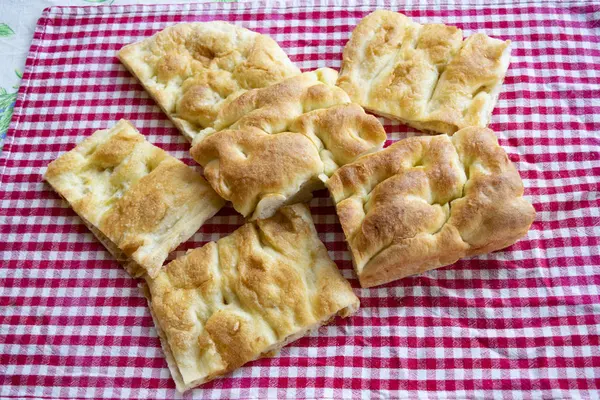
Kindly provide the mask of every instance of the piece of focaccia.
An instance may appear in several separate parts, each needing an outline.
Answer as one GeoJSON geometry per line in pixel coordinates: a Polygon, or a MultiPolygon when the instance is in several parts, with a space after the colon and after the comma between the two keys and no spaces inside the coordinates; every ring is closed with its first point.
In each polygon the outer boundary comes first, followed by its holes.
{"type": "Polygon", "coordinates": [[[535,211],[531,204],[523,198],[523,185],[518,172],[498,143],[495,133],[486,128],[471,127],[462,129],[451,136],[445,135],[409,138],[398,142],[380,152],[366,156],[338,170],[330,179],[327,184],[336,205],[337,212],[352,254],[355,269],[363,287],[374,286],[456,262],[459,258],[491,252],[511,245],[526,233],[535,217],[535,211]]]}
{"type": "Polygon", "coordinates": [[[491,38],[481,33],[476,33],[463,41],[462,31],[456,27],[439,24],[420,25],[400,13],[380,10],[372,13],[362,19],[354,30],[344,50],[342,67],[337,84],[347,92],[354,102],[377,114],[401,121],[418,129],[449,134],[468,126],[487,127],[508,67],[510,55],[510,42],[491,38]]]}
{"type": "Polygon", "coordinates": [[[193,250],[165,266],[155,279],[147,278],[144,293],[147,297],[172,376],[179,391],[183,391],[221,376],[257,358],[275,355],[280,348],[328,322],[337,315],[347,317],[358,309],[360,302],[329,256],[327,250],[318,237],[308,207],[297,204],[281,208],[273,217],[245,224],[229,236],[193,250]]]}
{"type": "Polygon", "coordinates": [[[132,276],[139,276],[145,272],[152,276],[156,275],[171,250],[191,237],[207,219],[211,217],[224,205],[224,201],[217,195],[199,173],[159,148],[151,144],[127,121],[121,120],[113,128],[97,131],[74,148],[50,163],[44,177],[49,184],[65,199],[90,229],[132,276]]]}
{"type": "Polygon", "coordinates": [[[169,27],[146,39],[123,47],[118,53],[119,59],[141,83],[184,136],[191,142],[197,133],[203,129],[211,126],[219,110],[226,104],[246,90],[268,86],[289,77],[298,75],[300,71],[271,37],[221,21],[212,22],[182,23],[169,27]]]}
{"type": "Polygon", "coordinates": [[[191,153],[194,159],[204,167],[204,174],[211,185],[224,198],[231,201],[235,209],[250,219],[268,218],[281,206],[310,199],[312,191],[323,187],[323,183],[340,166],[353,161],[360,156],[380,149],[387,137],[378,119],[365,113],[361,107],[351,103],[346,93],[334,85],[337,78],[337,72],[331,69],[324,68],[294,77],[267,88],[248,91],[221,109],[214,125],[215,130],[206,130],[195,138],[191,153]]]}

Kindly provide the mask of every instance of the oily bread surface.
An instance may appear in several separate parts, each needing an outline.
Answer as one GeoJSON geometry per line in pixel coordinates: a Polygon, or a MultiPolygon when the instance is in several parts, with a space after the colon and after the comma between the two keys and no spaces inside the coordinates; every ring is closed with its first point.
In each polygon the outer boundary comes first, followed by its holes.
{"type": "Polygon", "coordinates": [[[155,279],[146,279],[147,293],[163,346],[170,359],[169,365],[180,390],[184,390],[223,375],[254,359],[275,353],[280,347],[328,321],[336,315],[347,316],[358,308],[359,302],[348,283],[340,274],[317,235],[308,208],[304,205],[298,204],[281,208],[273,217],[245,224],[231,235],[193,250],[168,264],[155,279]]]}
{"type": "Polygon", "coordinates": [[[475,33],[463,41],[462,31],[456,27],[439,24],[419,24],[402,14],[390,11],[378,10],[362,19],[352,33],[343,53],[342,66],[337,84],[348,93],[352,101],[377,114],[401,121],[418,129],[449,134],[468,126],[487,127],[508,67],[510,55],[510,42],[491,38],[482,33],[475,33]]]}
{"type": "Polygon", "coordinates": [[[300,71],[271,37],[222,21],[183,23],[171,26],[146,39],[123,47],[118,53],[119,59],[140,82],[185,137],[190,141],[203,129],[211,127],[220,109],[229,102],[247,90],[268,86],[289,77],[298,75],[300,71]]]}
{"type": "Polygon", "coordinates": [[[223,108],[214,124],[214,130],[208,130],[197,136],[191,151],[193,158],[204,167],[205,176],[219,195],[233,203],[234,208],[243,215],[252,219],[269,217],[281,206],[309,199],[313,190],[323,187],[323,182],[339,167],[354,160],[360,156],[380,149],[386,138],[385,132],[377,119],[365,113],[361,107],[351,103],[347,93],[334,85],[337,78],[337,72],[331,69],[323,68],[291,78],[270,87],[246,92],[223,108]]]}
{"type": "Polygon", "coordinates": [[[366,156],[336,171],[327,184],[330,191],[353,258],[355,268],[362,286],[370,287],[453,263],[460,258],[495,251],[511,245],[526,233],[535,217],[534,207],[523,197],[523,186],[520,176],[503,149],[499,145],[495,135],[490,129],[470,127],[460,130],[452,136],[444,135],[407,138],[398,142],[380,152],[366,156]]]}
{"type": "Polygon", "coordinates": [[[113,254],[126,266],[130,260],[122,260],[123,255],[134,262],[126,268],[137,276],[145,271],[154,277],[167,257],[169,252],[193,235],[206,220],[212,216],[223,206],[224,202],[212,189],[199,173],[150,143],[127,121],[121,120],[113,128],[97,131],[74,148],[49,164],[44,177],[60,195],[67,200],[76,213],[82,217],[88,226],[93,226],[95,233],[113,254]]]}

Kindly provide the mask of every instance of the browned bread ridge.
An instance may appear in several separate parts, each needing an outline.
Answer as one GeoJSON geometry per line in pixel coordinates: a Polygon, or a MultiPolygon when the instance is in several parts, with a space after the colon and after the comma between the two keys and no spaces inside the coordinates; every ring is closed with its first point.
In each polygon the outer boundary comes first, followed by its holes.
{"type": "Polygon", "coordinates": [[[336,205],[336,209],[352,255],[356,272],[363,287],[370,287],[453,263],[460,258],[491,252],[509,246],[526,234],[535,217],[534,207],[523,197],[523,184],[516,169],[500,146],[494,133],[486,128],[471,127],[460,130],[452,136],[445,135],[414,137],[402,140],[379,152],[365,156],[335,172],[327,184],[336,205]]]}

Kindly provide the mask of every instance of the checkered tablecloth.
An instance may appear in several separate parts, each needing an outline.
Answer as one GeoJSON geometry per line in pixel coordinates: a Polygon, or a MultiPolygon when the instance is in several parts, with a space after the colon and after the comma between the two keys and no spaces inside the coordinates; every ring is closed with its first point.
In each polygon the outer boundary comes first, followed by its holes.
{"type": "MultiPolygon", "coordinates": [[[[373,289],[360,289],[333,206],[324,190],[310,203],[320,237],[362,301],[360,311],[286,347],[278,357],[253,362],[230,375],[190,392],[194,398],[492,398],[539,399],[600,398],[600,7],[592,2],[464,2],[426,1],[398,6],[383,1],[359,7],[343,1],[291,3],[264,2],[46,9],[38,23],[0,165],[0,398],[174,398],[176,394],[149,312],[135,280],[129,278],[69,208],[41,179],[47,163],[94,131],[111,125],[121,118],[130,119],[149,140],[192,165],[187,143],[114,55],[119,48],[177,22],[226,20],[273,36],[302,70],[340,66],[342,48],[358,20],[376,7],[398,10],[421,22],[442,22],[459,26],[467,35],[480,30],[499,38],[513,40],[512,62],[491,125],[522,175],[528,197],[539,213],[527,237],[504,251],[460,261],[454,265],[373,289]]],[[[230,233],[244,221],[228,206],[206,224],[177,254],[230,233]]],[[[419,133],[407,127],[383,119],[390,142],[419,133]]]]}

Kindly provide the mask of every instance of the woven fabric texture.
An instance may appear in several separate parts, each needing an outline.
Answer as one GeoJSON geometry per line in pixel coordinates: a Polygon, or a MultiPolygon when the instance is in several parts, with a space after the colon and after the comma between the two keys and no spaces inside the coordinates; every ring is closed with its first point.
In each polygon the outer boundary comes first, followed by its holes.
{"type": "MultiPolygon", "coordinates": [[[[360,298],[363,308],[352,318],[340,320],[286,347],[278,357],[259,360],[189,393],[196,398],[512,398],[516,399],[599,398],[600,380],[600,7],[592,2],[407,2],[402,6],[384,1],[356,4],[344,1],[300,2],[255,2],[243,3],[213,3],[190,5],[141,5],[87,8],[52,8],[45,10],[38,23],[0,164],[0,398],[177,398],[147,305],[134,279],[129,278],[70,208],[41,179],[48,163],[96,130],[110,126],[121,118],[130,119],[150,141],[193,166],[188,144],[114,55],[119,48],[177,22],[223,20],[271,35],[303,70],[340,66],[342,50],[356,22],[378,7],[403,12],[420,22],[440,22],[460,26],[467,36],[477,31],[513,41],[512,61],[490,126],[522,175],[527,196],[539,213],[527,237],[504,251],[459,261],[454,265],[372,289],[360,289],[335,211],[326,191],[319,191],[310,205],[319,235],[360,298]]],[[[230,207],[226,207],[174,253],[174,257],[235,230],[244,220],[230,207]]],[[[420,132],[382,118],[390,143],[420,132]]]]}

